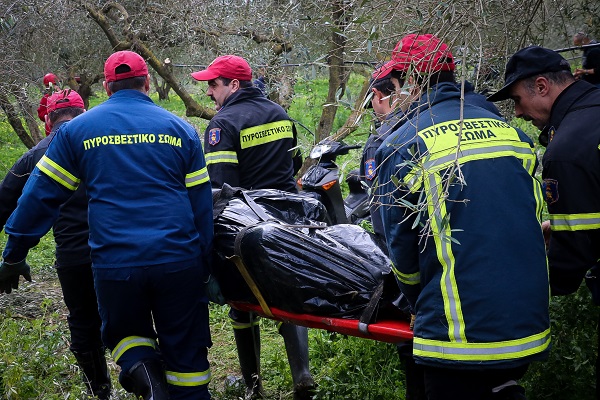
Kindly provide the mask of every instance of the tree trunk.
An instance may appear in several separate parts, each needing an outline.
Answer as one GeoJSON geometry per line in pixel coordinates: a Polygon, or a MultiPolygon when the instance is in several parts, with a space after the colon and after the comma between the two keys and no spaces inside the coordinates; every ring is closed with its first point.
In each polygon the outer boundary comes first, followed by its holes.
{"type": "Polygon", "coordinates": [[[140,40],[135,33],[128,14],[124,7],[117,3],[110,2],[105,4],[102,10],[99,10],[90,3],[84,0],[81,0],[81,4],[89,14],[92,19],[98,24],[105,33],[112,46],[116,51],[133,49],[139,53],[155,71],[174,91],[182,100],[186,107],[186,116],[191,117],[198,117],[210,120],[215,115],[216,111],[203,106],[196,102],[186,90],[179,84],[170,71],[167,65],[160,61],[148,47],[145,43],[140,40]],[[115,10],[122,14],[124,19],[129,22],[124,29],[125,36],[124,40],[119,39],[112,28],[109,17],[107,15],[111,10],[115,10]]]}
{"type": "MultiPolygon", "coordinates": [[[[17,88],[13,86],[13,95],[17,100],[19,107],[21,111],[20,113],[23,117],[27,126],[29,132],[29,136],[36,144],[40,142],[45,135],[42,134],[39,128],[39,120],[37,116],[37,106],[32,106],[29,101],[28,97],[24,88],[17,88]]],[[[24,143],[26,146],[28,145],[24,143]]]]}
{"type": "Polygon", "coordinates": [[[346,39],[343,33],[345,26],[347,25],[343,1],[337,0],[332,3],[333,10],[332,15],[335,26],[332,30],[331,35],[330,49],[328,53],[329,77],[329,86],[327,98],[316,132],[317,142],[325,138],[331,133],[338,105],[337,101],[344,91],[344,79],[345,73],[344,58],[346,39]]]}
{"type": "Polygon", "coordinates": [[[10,101],[6,94],[0,91],[0,106],[6,115],[9,123],[16,133],[20,139],[28,148],[32,148],[35,144],[34,140],[30,137],[27,131],[23,125],[19,114],[10,101]]]}
{"type": "Polygon", "coordinates": [[[92,85],[93,85],[101,81],[104,77],[104,76],[100,74],[95,74],[91,76],[85,73],[82,73],[78,76],[75,75],[75,67],[71,66],[66,66],[67,72],[68,72],[67,85],[70,88],[77,91],[80,96],[81,96],[84,103],[84,108],[87,110],[89,107],[89,99],[92,94],[92,85]]]}
{"type": "MultiPolygon", "coordinates": [[[[159,100],[169,100],[169,94],[171,87],[167,82],[163,80],[160,84],[156,75],[152,75],[153,82],[156,90],[159,96],[159,100]]],[[[164,62],[165,67],[171,74],[173,71],[172,64],[168,58],[164,62]]]]}
{"type": "Polygon", "coordinates": [[[348,118],[344,124],[333,136],[333,140],[338,141],[343,139],[355,131],[359,126],[362,119],[369,110],[362,107],[366,96],[370,88],[370,80],[368,76],[367,77],[356,100],[352,111],[348,118]]]}

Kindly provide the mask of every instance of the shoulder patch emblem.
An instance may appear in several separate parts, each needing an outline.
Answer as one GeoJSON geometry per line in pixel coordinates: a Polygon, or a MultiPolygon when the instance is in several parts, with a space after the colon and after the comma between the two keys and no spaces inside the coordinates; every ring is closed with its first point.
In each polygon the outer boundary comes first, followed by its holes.
{"type": "Polygon", "coordinates": [[[208,143],[213,146],[219,143],[220,141],[220,137],[221,129],[219,128],[212,128],[214,129],[210,129],[208,134],[208,136],[209,134],[208,143]]]}
{"type": "Polygon", "coordinates": [[[548,143],[550,143],[552,141],[555,134],[555,130],[554,127],[551,127],[548,132],[548,143]]]}
{"type": "Polygon", "coordinates": [[[547,204],[552,204],[557,202],[559,198],[558,185],[558,181],[553,179],[544,179],[543,186],[545,200],[547,204]]]}
{"type": "Polygon", "coordinates": [[[376,174],[376,166],[377,168],[376,162],[374,159],[370,159],[366,161],[364,165],[365,169],[365,175],[366,179],[371,180],[375,178],[376,174]]]}

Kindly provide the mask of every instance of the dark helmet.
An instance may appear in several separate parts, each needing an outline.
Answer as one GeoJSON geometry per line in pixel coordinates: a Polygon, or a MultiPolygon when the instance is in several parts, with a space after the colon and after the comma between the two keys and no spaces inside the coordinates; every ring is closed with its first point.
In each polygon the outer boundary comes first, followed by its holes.
{"type": "Polygon", "coordinates": [[[52,73],[47,73],[43,78],[43,82],[44,86],[48,87],[50,82],[51,83],[54,85],[58,84],[57,83],[57,76],[52,73]]]}

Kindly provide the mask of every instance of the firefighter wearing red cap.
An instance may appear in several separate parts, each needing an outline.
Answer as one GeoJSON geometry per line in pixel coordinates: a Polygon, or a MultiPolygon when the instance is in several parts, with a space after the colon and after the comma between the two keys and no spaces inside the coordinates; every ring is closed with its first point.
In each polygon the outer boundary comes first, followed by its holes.
{"type": "Polygon", "coordinates": [[[455,64],[448,46],[433,35],[412,34],[403,38],[394,52],[390,64],[404,81],[415,100],[407,112],[408,121],[384,141],[374,157],[380,165],[378,195],[384,205],[380,208],[388,248],[399,283],[415,314],[413,353],[416,362],[423,366],[427,399],[525,399],[524,389],[516,382],[524,375],[531,361],[546,359],[550,344],[549,293],[545,248],[540,221],[543,197],[540,182],[534,177],[537,161],[531,140],[521,131],[512,127],[492,112],[463,102],[454,79],[455,64]]]}
{"type": "MultiPolygon", "coordinates": [[[[246,189],[277,189],[292,192],[297,192],[294,175],[301,163],[299,156],[293,156],[292,150],[296,145],[296,135],[295,126],[283,108],[265,97],[262,91],[252,84],[252,70],[244,58],[233,55],[224,55],[216,58],[206,69],[191,74],[194,79],[208,82],[207,95],[214,101],[218,113],[211,120],[205,132],[205,150],[209,174],[213,188],[221,188],[224,183],[246,189]]],[[[231,309],[230,314],[242,373],[247,389],[247,397],[256,398],[263,395],[259,371],[260,342],[258,320],[249,313],[231,309]]],[[[309,370],[308,355],[308,334],[306,328],[284,323],[279,330],[284,339],[294,385],[294,400],[311,399],[314,382],[309,370]]]]}
{"type": "MultiPolygon", "coordinates": [[[[71,198],[61,206],[60,213],[53,227],[53,232],[56,244],[56,259],[55,266],[63,294],[64,301],[69,311],[68,324],[71,335],[70,349],[82,371],[83,378],[89,394],[103,400],[110,399],[111,383],[105,357],[105,349],[102,343],[100,333],[101,320],[98,311],[97,301],[94,289],[89,244],[88,246],[89,229],[87,221],[87,202],[84,185],[80,185],[71,198]]],[[[51,129],[50,135],[45,138],[21,157],[10,170],[0,185],[0,227],[4,226],[8,218],[17,206],[17,201],[20,196],[29,176],[46,151],[57,131],[61,126],[85,111],[83,101],[77,92],[69,89],[57,92],[48,97],[46,119],[51,129]]]]}
{"type": "Polygon", "coordinates": [[[38,116],[41,121],[45,123],[45,133],[47,137],[51,133],[51,128],[46,121],[46,115],[48,114],[47,103],[48,97],[56,91],[60,89],[58,85],[58,80],[55,74],[49,73],[43,77],[44,93],[41,99],[37,110],[38,116]]]}
{"type": "Polygon", "coordinates": [[[202,290],[208,274],[208,258],[213,236],[212,195],[202,147],[196,131],[190,124],[154,104],[148,96],[150,80],[146,63],[140,55],[130,51],[119,51],[109,57],[104,66],[105,86],[109,99],[62,126],[26,184],[18,206],[5,226],[8,239],[0,268],[0,289],[16,287],[20,275],[30,277],[25,261],[28,250],[49,230],[60,205],[85,181],[88,203],[89,234],[94,282],[102,324],[102,340],[121,369],[119,380],[125,389],[146,400],[210,400],[208,385],[211,377],[207,356],[211,344],[208,320],[208,300],[202,290]]]}

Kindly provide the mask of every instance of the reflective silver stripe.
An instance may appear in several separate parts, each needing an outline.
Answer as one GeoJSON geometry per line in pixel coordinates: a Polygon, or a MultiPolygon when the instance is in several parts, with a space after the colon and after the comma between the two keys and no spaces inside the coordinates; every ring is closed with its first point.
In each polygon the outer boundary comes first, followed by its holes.
{"type": "Polygon", "coordinates": [[[238,164],[238,160],[237,155],[235,151],[220,151],[216,152],[205,153],[205,157],[207,165],[219,163],[231,163],[238,164]]]}
{"type": "Polygon", "coordinates": [[[76,190],[80,182],[80,180],[45,155],[44,155],[37,164],[37,167],[48,176],[62,185],[66,187],[71,190],[76,190]]]}
{"type": "Polygon", "coordinates": [[[156,348],[156,343],[153,339],[149,338],[134,336],[123,338],[112,351],[112,357],[116,363],[122,355],[128,350],[133,347],[146,346],[156,348]]]}
{"type": "Polygon", "coordinates": [[[454,153],[436,158],[435,155],[431,155],[425,163],[423,169],[428,170],[444,164],[454,162],[457,158],[457,154],[459,160],[463,158],[478,155],[489,154],[498,157],[495,153],[504,152],[511,152],[527,156],[533,156],[533,151],[530,147],[525,148],[506,144],[508,145],[501,145],[462,149],[454,153]]]}
{"type": "Polygon", "coordinates": [[[483,361],[498,360],[520,358],[543,351],[549,346],[551,340],[550,329],[545,330],[547,331],[526,338],[507,341],[487,343],[457,343],[434,341],[415,337],[413,347],[415,355],[425,357],[432,357],[451,360],[474,361],[483,361]]]}
{"type": "Polygon", "coordinates": [[[182,373],[170,371],[165,371],[167,382],[172,385],[179,386],[197,386],[206,385],[210,382],[211,378],[211,373],[210,369],[205,371],[200,372],[186,373],[182,373]]]}
{"type": "Polygon", "coordinates": [[[192,173],[186,175],[185,182],[186,187],[192,187],[209,181],[209,177],[208,172],[206,167],[192,173]]]}
{"type": "Polygon", "coordinates": [[[553,231],[574,231],[585,230],[600,229],[600,213],[582,213],[578,214],[550,214],[549,217],[553,231]]]}

